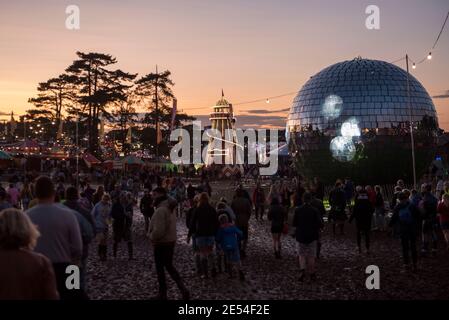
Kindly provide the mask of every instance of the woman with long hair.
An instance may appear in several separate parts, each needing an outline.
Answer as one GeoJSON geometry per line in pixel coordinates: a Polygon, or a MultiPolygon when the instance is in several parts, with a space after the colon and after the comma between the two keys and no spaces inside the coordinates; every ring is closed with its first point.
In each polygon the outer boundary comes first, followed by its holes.
{"type": "Polygon", "coordinates": [[[56,278],[50,260],[43,255],[33,252],[35,246],[40,235],[36,227],[32,223],[28,216],[18,209],[6,209],[0,212],[0,300],[10,300],[47,299],[52,300],[59,299],[59,296],[56,285],[56,278]]]}
{"type": "Polygon", "coordinates": [[[208,277],[209,264],[213,264],[212,271],[212,276],[216,276],[216,269],[213,263],[213,250],[215,243],[215,239],[219,226],[218,217],[215,208],[210,205],[208,193],[204,192],[199,195],[197,208],[193,212],[191,223],[191,230],[195,237],[196,246],[199,252],[201,261],[202,273],[203,277],[208,277]]]}
{"type": "Polygon", "coordinates": [[[270,206],[268,212],[268,218],[271,222],[271,231],[273,240],[274,254],[277,259],[281,259],[281,236],[284,226],[286,219],[286,213],[285,209],[279,202],[278,198],[273,198],[270,206]]]}

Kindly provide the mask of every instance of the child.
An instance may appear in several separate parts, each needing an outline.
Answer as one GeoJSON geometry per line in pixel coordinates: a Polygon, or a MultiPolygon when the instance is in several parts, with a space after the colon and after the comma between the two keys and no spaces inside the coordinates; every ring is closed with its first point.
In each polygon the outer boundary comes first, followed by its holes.
{"type": "Polygon", "coordinates": [[[225,214],[220,214],[219,219],[220,227],[217,233],[216,239],[219,249],[224,252],[225,257],[226,261],[229,265],[228,269],[230,277],[232,277],[233,267],[235,265],[239,273],[240,280],[244,282],[244,274],[241,268],[239,249],[238,242],[243,235],[242,231],[238,229],[235,225],[229,223],[229,217],[225,214]]]}
{"type": "Polygon", "coordinates": [[[101,261],[106,261],[107,257],[107,243],[108,233],[110,222],[110,217],[112,205],[111,203],[111,199],[109,194],[103,194],[102,199],[94,207],[91,212],[95,222],[96,233],[96,237],[98,242],[98,254],[101,261]]]}

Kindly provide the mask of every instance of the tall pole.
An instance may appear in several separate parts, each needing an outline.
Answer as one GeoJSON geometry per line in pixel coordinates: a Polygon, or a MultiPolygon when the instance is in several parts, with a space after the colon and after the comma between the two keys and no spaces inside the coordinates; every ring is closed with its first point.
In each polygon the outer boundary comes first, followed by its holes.
{"type": "Polygon", "coordinates": [[[26,154],[27,156],[26,138],[26,116],[25,114],[23,118],[24,132],[24,144],[23,146],[25,150],[24,155],[24,182],[26,182],[27,168],[26,170],[27,163],[27,159],[26,154]]]}
{"type": "Polygon", "coordinates": [[[413,121],[411,104],[410,91],[410,80],[409,65],[409,61],[408,54],[406,54],[407,79],[407,101],[409,113],[410,131],[411,147],[412,153],[413,175],[414,190],[417,186],[416,176],[416,172],[415,153],[414,142],[413,125],[413,121]]]}
{"type": "Polygon", "coordinates": [[[158,103],[158,69],[156,64],[156,73],[155,92],[155,103],[156,121],[156,158],[158,158],[159,154],[159,129],[160,131],[159,124],[158,103]]]}
{"type": "Polygon", "coordinates": [[[80,120],[79,115],[79,111],[77,111],[76,131],[76,187],[78,191],[79,185],[79,140],[78,125],[80,120]]]}

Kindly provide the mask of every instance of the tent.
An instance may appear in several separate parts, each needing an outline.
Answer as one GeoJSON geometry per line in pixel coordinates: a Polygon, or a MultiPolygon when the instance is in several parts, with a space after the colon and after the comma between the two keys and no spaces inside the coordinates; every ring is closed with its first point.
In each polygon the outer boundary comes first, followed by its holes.
{"type": "Polygon", "coordinates": [[[118,159],[114,160],[107,160],[103,162],[104,169],[105,168],[109,170],[122,170],[123,168],[123,162],[118,159]]]}
{"type": "Polygon", "coordinates": [[[33,140],[28,140],[28,139],[23,142],[19,142],[11,144],[5,145],[4,148],[9,152],[15,154],[21,153],[32,154],[36,154],[42,151],[41,145],[37,142],[33,140]]]}
{"type": "Polygon", "coordinates": [[[96,158],[95,156],[90,153],[86,152],[87,153],[84,153],[82,157],[88,168],[90,168],[93,166],[101,164],[101,161],[96,158]]]}
{"type": "Polygon", "coordinates": [[[0,160],[11,160],[13,159],[9,153],[0,150],[0,160]]]}
{"type": "Polygon", "coordinates": [[[54,147],[50,148],[47,153],[46,152],[44,156],[47,158],[54,159],[65,159],[69,158],[69,154],[63,150],[63,148],[54,146],[56,147],[54,147]]]}
{"type": "Polygon", "coordinates": [[[3,151],[0,150],[0,168],[7,168],[11,166],[13,158],[7,152],[3,151]]]}
{"type": "Polygon", "coordinates": [[[137,157],[132,155],[127,155],[122,161],[125,166],[130,166],[134,165],[138,166],[142,166],[144,163],[141,159],[137,157]]]}

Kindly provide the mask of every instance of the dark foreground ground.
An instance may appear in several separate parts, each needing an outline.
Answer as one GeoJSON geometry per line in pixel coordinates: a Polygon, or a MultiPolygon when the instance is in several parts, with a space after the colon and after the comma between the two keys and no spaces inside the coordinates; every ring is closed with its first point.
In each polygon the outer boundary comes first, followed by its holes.
{"type": "MultiPolygon", "coordinates": [[[[200,279],[195,273],[191,246],[185,243],[186,231],[183,218],[178,220],[178,241],[175,251],[175,265],[191,291],[192,299],[228,299],[239,300],[254,299],[293,300],[328,299],[449,299],[449,251],[444,250],[442,241],[437,257],[420,258],[418,274],[403,271],[400,254],[400,242],[385,233],[373,233],[371,256],[359,255],[356,249],[355,236],[353,226],[347,227],[345,236],[332,237],[330,225],[326,227],[323,237],[322,257],[318,263],[318,282],[313,284],[307,282],[298,283],[298,265],[296,257],[295,240],[289,236],[283,236],[283,260],[276,260],[273,255],[269,222],[250,221],[250,239],[246,258],[243,263],[247,279],[243,284],[237,280],[229,280],[225,274],[219,275],[214,279],[200,279]],[[380,290],[368,290],[365,286],[367,275],[364,270],[370,265],[377,265],[380,269],[380,290]]],[[[112,258],[111,245],[109,247],[109,258],[107,262],[100,262],[96,255],[96,244],[92,245],[88,266],[88,293],[91,299],[148,299],[157,293],[157,282],[151,246],[144,234],[143,221],[140,213],[136,211],[134,221],[134,247],[136,260],[128,262],[126,244],[122,242],[117,259],[112,258]]],[[[169,286],[169,299],[180,299],[180,295],[175,285],[167,275],[169,286]]]]}

